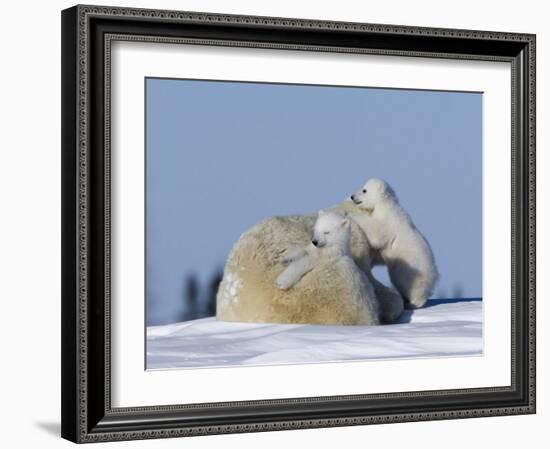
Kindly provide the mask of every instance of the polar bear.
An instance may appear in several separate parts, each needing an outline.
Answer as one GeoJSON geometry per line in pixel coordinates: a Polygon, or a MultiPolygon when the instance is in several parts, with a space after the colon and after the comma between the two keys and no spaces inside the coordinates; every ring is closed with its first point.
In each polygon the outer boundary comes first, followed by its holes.
{"type": "MultiPolygon", "coordinates": [[[[351,316],[349,308],[342,308],[337,312],[325,313],[330,309],[322,307],[323,301],[331,301],[331,298],[325,298],[321,301],[315,301],[311,298],[317,296],[314,288],[308,288],[308,282],[314,278],[310,276],[307,281],[285,292],[276,287],[276,280],[286,267],[286,263],[296,257],[296,248],[305,248],[310,242],[317,216],[312,214],[274,217],[263,220],[241,235],[230,252],[224,270],[224,274],[218,290],[217,299],[217,319],[229,321],[292,323],[304,322],[325,324],[354,323],[358,319],[351,316]]],[[[380,306],[380,323],[392,323],[399,319],[404,309],[403,299],[396,291],[380,283],[372,276],[370,246],[364,233],[354,220],[350,220],[350,240],[351,256],[357,265],[365,274],[373,287],[380,306]]]]}
{"type": "Polygon", "coordinates": [[[347,207],[351,217],[364,231],[373,250],[373,264],[386,264],[392,283],[407,303],[407,307],[414,308],[422,307],[429,297],[438,278],[438,273],[432,250],[428,242],[413,223],[411,218],[400,205],[394,191],[385,181],[374,178],[367,181],[361,190],[351,196],[351,201],[362,211],[358,213],[347,207]]]}
{"type": "Polygon", "coordinates": [[[260,227],[254,227],[251,234],[240,242],[247,246],[246,250],[239,249],[240,255],[255,254],[240,259],[240,264],[227,266],[218,294],[217,317],[222,320],[279,323],[349,325],[375,325],[380,323],[378,302],[372,285],[350,256],[351,221],[334,212],[321,212],[316,221],[314,216],[312,226],[296,226],[295,218],[282,217],[265,221],[260,227]],[[302,247],[301,251],[296,251],[306,235],[309,245],[302,247]],[[273,252],[277,251],[277,262],[273,263],[273,252]],[[280,239],[282,229],[288,238],[280,239]]]}

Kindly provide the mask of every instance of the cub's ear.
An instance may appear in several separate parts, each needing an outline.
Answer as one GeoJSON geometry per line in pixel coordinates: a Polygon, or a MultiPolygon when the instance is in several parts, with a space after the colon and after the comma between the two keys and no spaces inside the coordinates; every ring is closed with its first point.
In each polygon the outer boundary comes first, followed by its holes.
{"type": "Polygon", "coordinates": [[[345,219],[342,219],[341,223],[341,227],[345,228],[346,227],[348,226],[350,222],[348,218],[343,218],[345,219]]]}

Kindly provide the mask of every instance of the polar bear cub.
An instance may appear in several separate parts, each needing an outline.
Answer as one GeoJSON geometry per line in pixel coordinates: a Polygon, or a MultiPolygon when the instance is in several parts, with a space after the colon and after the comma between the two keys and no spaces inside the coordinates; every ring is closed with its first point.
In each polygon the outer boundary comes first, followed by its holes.
{"type": "Polygon", "coordinates": [[[428,242],[413,223],[410,217],[400,205],[394,191],[385,181],[373,178],[367,181],[361,190],[351,196],[351,200],[362,211],[350,215],[364,231],[375,254],[372,262],[387,265],[390,278],[392,283],[407,303],[408,307],[413,308],[422,307],[429,297],[438,278],[438,274],[432,250],[428,242]]]}
{"type": "Polygon", "coordinates": [[[303,248],[294,248],[289,251],[283,261],[289,265],[276,279],[276,286],[282,290],[288,290],[298,283],[305,276],[313,270],[317,271],[318,276],[313,276],[312,279],[318,278],[322,279],[318,286],[319,289],[325,288],[321,283],[331,280],[334,286],[345,286],[340,293],[347,297],[335,299],[343,302],[350,302],[355,304],[359,313],[358,320],[365,324],[379,324],[379,305],[373,286],[365,274],[356,264],[351,256],[350,250],[351,224],[349,219],[334,211],[326,211],[320,210],[314,226],[312,243],[303,248]]]}

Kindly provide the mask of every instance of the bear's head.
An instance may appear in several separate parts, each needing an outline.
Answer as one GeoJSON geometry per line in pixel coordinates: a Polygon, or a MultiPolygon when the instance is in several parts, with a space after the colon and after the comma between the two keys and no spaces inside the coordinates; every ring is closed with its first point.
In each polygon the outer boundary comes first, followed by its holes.
{"type": "Polygon", "coordinates": [[[380,203],[387,201],[397,202],[397,198],[395,193],[389,184],[383,180],[375,178],[371,178],[367,182],[359,191],[350,196],[351,199],[357,207],[368,212],[372,212],[380,203]]]}
{"type": "Polygon", "coordinates": [[[332,249],[346,253],[349,251],[350,231],[350,220],[337,212],[320,210],[314,228],[313,233],[312,244],[319,249],[328,250],[332,249]]]}

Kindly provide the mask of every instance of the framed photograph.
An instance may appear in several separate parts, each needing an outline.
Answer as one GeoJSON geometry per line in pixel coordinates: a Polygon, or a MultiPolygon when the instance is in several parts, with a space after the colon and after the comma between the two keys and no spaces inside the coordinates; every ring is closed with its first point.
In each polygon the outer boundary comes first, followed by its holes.
{"type": "Polygon", "coordinates": [[[62,12],[62,437],[78,443],[535,413],[535,35],[525,34],[77,5],[62,12]]]}

